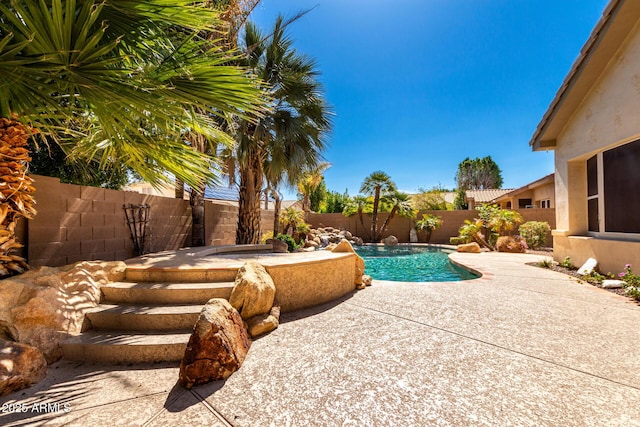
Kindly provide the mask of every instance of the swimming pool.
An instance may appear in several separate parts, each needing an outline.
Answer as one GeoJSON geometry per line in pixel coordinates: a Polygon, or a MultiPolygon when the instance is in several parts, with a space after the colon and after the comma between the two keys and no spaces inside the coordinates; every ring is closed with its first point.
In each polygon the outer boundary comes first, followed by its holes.
{"type": "Polygon", "coordinates": [[[448,256],[451,252],[438,247],[402,245],[393,247],[377,246],[367,246],[355,247],[356,252],[365,260],[365,273],[375,279],[382,280],[412,282],[435,282],[468,280],[478,278],[476,274],[455,265],[449,261],[448,256]]]}

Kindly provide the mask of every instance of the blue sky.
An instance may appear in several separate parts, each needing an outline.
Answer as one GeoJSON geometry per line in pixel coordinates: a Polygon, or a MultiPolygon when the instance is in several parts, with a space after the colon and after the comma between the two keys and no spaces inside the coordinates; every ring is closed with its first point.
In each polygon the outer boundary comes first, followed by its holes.
{"type": "MultiPolygon", "coordinates": [[[[410,192],[439,185],[454,188],[457,165],[466,157],[491,156],[503,171],[504,188],[516,188],[553,172],[553,152],[532,152],[528,143],[537,125],[607,4],[606,0],[263,0],[253,13],[252,19],[265,29],[270,28],[278,14],[291,16],[302,10],[315,8],[288,28],[297,49],[315,59],[321,72],[327,98],[335,113],[333,130],[325,157],[333,166],[324,174],[329,190],[357,194],[363,179],[373,171],[382,170],[389,174],[401,190],[410,192]]],[[[286,198],[295,198],[294,192],[285,193],[286,198]]]]}

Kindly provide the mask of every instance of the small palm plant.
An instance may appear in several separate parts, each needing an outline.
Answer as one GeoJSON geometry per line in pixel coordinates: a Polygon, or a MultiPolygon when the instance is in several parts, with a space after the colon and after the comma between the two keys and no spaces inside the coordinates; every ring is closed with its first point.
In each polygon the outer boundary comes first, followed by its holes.
{"type": "Polygon", "coordinates": [[[428,214],[423,214],[421,219],[417,221],[415,227],[417,232],[421,232],[421,231],[426,233],[426,243],[429,243],[431,238],[432,232],[437,229],[443,224],[443,220],[439,216],[428,214]]]}

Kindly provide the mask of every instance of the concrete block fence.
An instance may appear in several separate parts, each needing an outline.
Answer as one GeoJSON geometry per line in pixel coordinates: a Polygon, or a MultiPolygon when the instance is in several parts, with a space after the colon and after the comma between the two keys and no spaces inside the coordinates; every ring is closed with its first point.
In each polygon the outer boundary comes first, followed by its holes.
{"type": "MultiPolygon", "coordinates": [[[[176,249],[189,246],[191,239],[191,210],[188,200],[175,199],[126,191],[120,191],[61,183],[57,178],[33,175],[36,188],[35,195],[38,213],[32,220],[23,220],[17,230],[19,241],[25,245],[23,252],[31,266],[59,266],[83,260],[123,260],[135,256],[133,244],[123,208],[125,204],[150,204],[150,221],[148,225],[148,247],[152,252],[176,249]]],[[[209,245],[235,244],[235,236],[238,208],[228,203],[206,201],[205,206],[205,234],[209,245]]],[[[262,211],[262,230],[268,230],[272,227],[273,211],[262,211]]]]}

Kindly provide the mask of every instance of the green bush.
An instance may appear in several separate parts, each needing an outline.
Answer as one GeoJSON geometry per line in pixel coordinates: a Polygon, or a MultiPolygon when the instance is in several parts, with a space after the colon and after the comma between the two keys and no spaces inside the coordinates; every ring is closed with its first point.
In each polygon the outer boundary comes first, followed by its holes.
{"type": "Polygon", "coordinates": [[[560,261],[560,266],[561,266],[568,269],[576,269],[576,267],[574,267],[569,256],[567,256],[561,263],[560,261]]]}
{"type": "Polygon", "coordinates": [[[275,238],[284,242],[287,243],[288,248],[288,252],[293,252],[298,246],[292,236],[285,234],[278,234],[275,238]]]}
{"type": "Polygon", "coordinates": [[[550,230],[550,227],[548,223],[543,221],[530,221],[523,224],[519,227],[519,233],[525,240],[529,248],[536,249],[545,245],[547,235],[550,230]]]}

